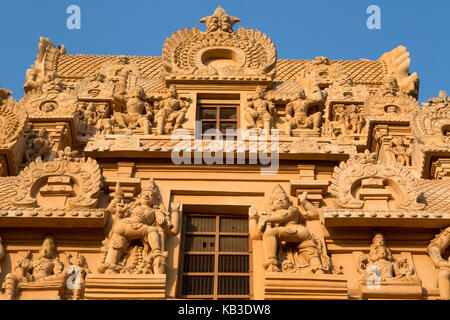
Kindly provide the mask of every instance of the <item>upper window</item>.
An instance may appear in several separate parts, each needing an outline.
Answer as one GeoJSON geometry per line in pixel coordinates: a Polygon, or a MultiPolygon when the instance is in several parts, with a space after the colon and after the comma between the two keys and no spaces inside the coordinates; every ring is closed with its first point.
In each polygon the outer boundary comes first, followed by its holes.
{"type": "Polygon", "coordinates": [[[201,122],[201,131],[203,137],[210,137],[214,136],[219,132],[224,136],[236,136],[236,131],[235,131],[238,127],[238,118],[237,114],[238,110],[238,106],[236,105],[222,104],[224,105],[216,104],[199,104],[199,119],[201,122]],[[227,133],[227,129],[232,129],[232,132],[228,131],[227,133]]]}

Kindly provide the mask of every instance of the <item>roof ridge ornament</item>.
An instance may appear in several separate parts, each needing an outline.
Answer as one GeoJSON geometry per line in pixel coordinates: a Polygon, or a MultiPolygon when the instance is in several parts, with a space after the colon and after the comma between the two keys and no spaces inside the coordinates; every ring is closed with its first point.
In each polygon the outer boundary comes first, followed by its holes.
{"type": "Polygon", "coordinates": [[[222,32],[233,33],[233,27],[236,23],[241,21],[239,18],[230,16],[226,14],[225,10],[220,6],[215,9],[214,13],[210,16],[205,17],[199,20],[201,23],[205,23],[207,27],[206,33],[217,32],[222,32]]]}

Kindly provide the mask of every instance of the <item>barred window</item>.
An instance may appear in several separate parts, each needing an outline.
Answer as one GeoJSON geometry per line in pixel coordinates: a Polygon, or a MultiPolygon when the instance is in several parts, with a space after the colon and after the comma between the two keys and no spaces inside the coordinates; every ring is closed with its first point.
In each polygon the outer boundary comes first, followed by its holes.
{"type": "Polygon", "coordinates": [[[251,295],[251,252],[248,228],[248,218],[244,216],[193,214],[186,214],[184,218],[180,269],[179,296],[183,298],[216,299],[249,299],[251,295]]]}

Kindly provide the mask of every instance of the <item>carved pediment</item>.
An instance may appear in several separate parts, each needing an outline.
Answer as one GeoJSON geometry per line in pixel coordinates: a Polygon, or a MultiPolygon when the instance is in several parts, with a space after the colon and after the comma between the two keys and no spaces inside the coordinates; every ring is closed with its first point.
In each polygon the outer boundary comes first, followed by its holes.
{"type": "Polygon", "coordinates": [[[15,186],[11,193],[11,202],[14,206],[21,207],[44,207],[51,208],[61,204],[62,207],[73,208],[95,208],[97,203],[97,196],[100,190],[101,184],[101,175],[100,168],[97,162],[90,158],[84,158],[76,157],[76,152],[72,152],[68,146],[64,151],[59,151],[59,156],[54,160],[50,162],[43,162],[40,157],[27,166],[23,170],[18,176],[15,186]]]}
{"type": "Polygon", "coordinates": [[[232,28],[239,19],[226,15],[223,9],[219,6],[212,16],[199,20],[207,24],[207,32],[202,32],[197,28],[180,30],[167,38],[162,51],[163,68],[168,78],[195,79],[212,80],[216,79],[239,80],[270,80],[274,76],[277,57],[275,45],[268,36],[250,28],[246,29],[239,27],[236,33],[232,28]]]}
{"type": "Polygon", "coordinates": [[[413,112],[419,108],[419,104],[415,98],[404,93],[392,94],[381,94],[378,93],[369,95],[365,100],[364,105],[365,109],[370,118],[380,120],[409,120],[413,112]]]}
{"type": "Polygon", "coordinates": [[[335,167],[332,176],[330,190],[334,201],[339,207],[352,209],[361,208],[370,209],[369,204],[380,210],[384,208],[389,209],[407,209],[414,210],[423,209],[425,204],[417,202],[417,200],[421,193],[416,190],[417,181],[416,177],[405,167],[398,163],[392,163],[384,164],[376,160],[376,155],[366,150],[365,154],[360,153],[352,157],[346,162],[341,162],[339,167],[335,167]]]}
{"type": "Polygon", "coordinates": [[[30,117],[49,118],[72,117],[76,111],[77,105],[77,97],[71,89],[63,88],[63,85],[56,74],[48,77],[47,82],[42,85],[42,93],[34,91],[26,94],[20,102],[26,109],[30,117]]]}

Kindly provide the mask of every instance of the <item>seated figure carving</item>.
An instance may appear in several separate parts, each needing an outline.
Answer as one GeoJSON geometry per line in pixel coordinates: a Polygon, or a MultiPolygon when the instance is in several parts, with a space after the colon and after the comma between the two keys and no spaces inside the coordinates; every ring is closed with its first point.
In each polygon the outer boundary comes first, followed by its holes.
{"type": "Polygon", "coordinates": [[[311,109],[318,106],[322,103],[323,99],[322,95],[318,96],[313,99],[307,99],[304,89],[300,89],[293,100],[287,104],[286,109],[286,127],[285,131],[288,136],[292,136],[292,129],[298,128],[301,129],[317,129],[321,127],[322,123],[322,115],[321,111],[310,113],[311,109]]]}
{"type": "Polygon", "coordinates": [[[121,102],[126,101],[126,113],[118,112],[114,112],[113,116],[113,120],[115,124],[117,124],[119,128],[125,128],[134,129],[138,127],[142,128],[144,134],[150,134],[150,129],[153,118],[153,112],[142,87],[136,86],[136,87],[131,97],[127,98],[123,95],[118,95],[114,96],[115,101],[121,102]]]}
{"type": "Polygon", "coordinates": [[[60,261],[56,251],[55,242],[53,236],[46,236],[40,249],[38,257],[32,258],[31,251],[28,251],[24,257],[19,260],[13,272],[6,275],[3,285],[4,293],[7,298],[12,299],[19,293],[19,286],[23,283],[37,282],[45,284],[45,283],[57,281],[63,285],[67,275],[65,271],[64,264],[60,261]]]}
{"type": "MultiPolygon", "coordinates": [[[[285,192],[281,186],[277,185],[273,190],[270,199],[269,206],[269,210],[258,215],[258,211],[256,207],[251,207],[249,211],[249,229],[253,238],[256,239],[262,235],[263,245],[265,256],[265,260],[264,267],[267,272],[280,272],[278,255],[279,256],[281,252],[277,245],[282,241],[298,244],[298,249],[303,254],[306,248],[312,248],[315,254],[318,247],[311,232],[307,228],[305,224],[305,219],[298,207],[293,205],[285,192]]],[[[302,197],[302,210],[306,216],[317,216],[314,206],[307,201],[305,192],[302,197]]],[[[313,272],[323,273],[324,269],[320,259],[308,259],[308,264],[312,264],[310,270],[313,272]]],[[[285,263],[283,269],[290,269],[285,263]]]]}
{"type": "Polygon", "coordinates": [[[122,262],[126,257],[127,253],[132,241],[140,239],[146,252],[144,264],[148,268],[146,273],[165,274],[167,252],[164,251],[164,245],[165,235],[176,232],[178,221],[178,206],[174,205],[173,212],[175,212],[173,221],[170,217],[170,215],[164,208],[156,185],[151,179],[143,189],[137,200],[131,204],[126,204],[119,183],[116,187],[115,195],[107,209],[114,216],[108,237],[103,248],[104,256],[98,270],[101,273],[128,273],[128,267],[122,262]]]}
{"type": "Polygon", "coordinates": [[[389,280],[407,279],[414,276],[415,272],[411,265],[408,263],[407,259],[403,259],[398,262],[393,256],[390,249],[385,244],[385,238],[381,233],[377,233],[373,238],[369,251],[369,256],[367,257],[363,254],[360,255],[358,265],[358,270],[361,274],[362,279],[367,280],[375,271],[375,275],[379,280],[381,282],[389,280]]]}
{"type": "Polygon", "coordinates": [[[169,124],[169,128],[167,128],[167,132],[173,130],[180,128],[185,118],[186,113],[189,106],[189,102],[184,99],[179,97],[175,85],[170,85],[168,96],[160,101],[155,101],[155,107],[159,108],[159,110],[156,114],[157,135],[162,135],[166,133],[166,125],[169,124]]]}

